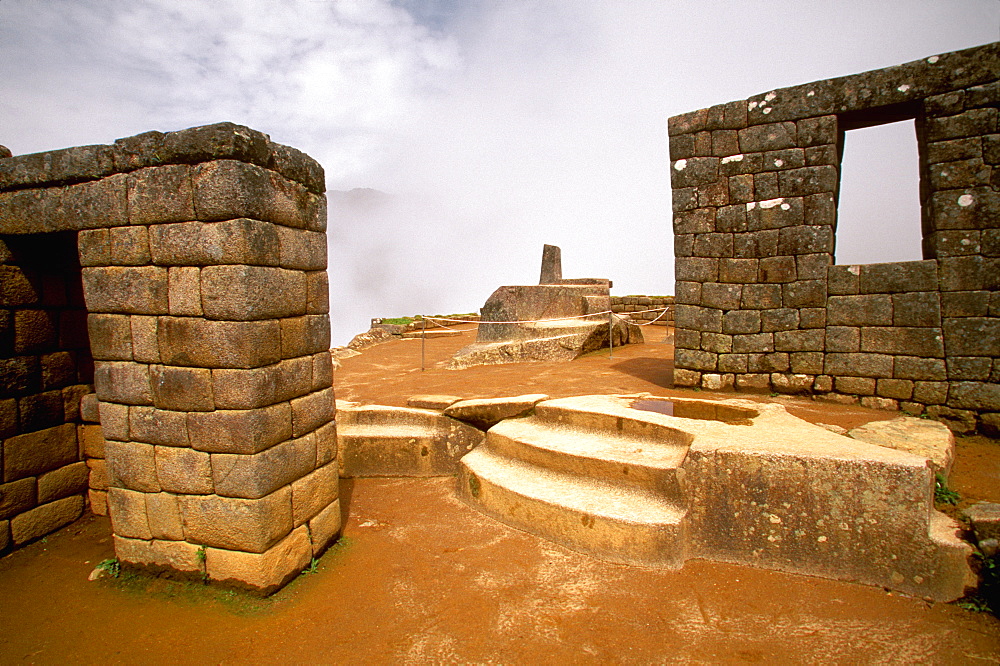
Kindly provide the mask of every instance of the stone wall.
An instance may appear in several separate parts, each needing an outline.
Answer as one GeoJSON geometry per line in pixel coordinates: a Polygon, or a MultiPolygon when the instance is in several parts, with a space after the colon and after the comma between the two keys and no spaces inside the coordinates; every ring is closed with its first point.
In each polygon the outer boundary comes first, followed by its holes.
{"type": "Polygon", "coordinates": [[[1000,46],[996,43],[885,69],[777,90],[669,119],[677,284],[675,380],[677,385],[814,394],[884,408],[898,408],[944,420],[959,431],[1000,428],[1000,171],[1000,128],[998,124],[1000,46]],[[920,158],[924,261],[854,266],[836,266],[834,256],[840,164],[845,130],[914,118],[920,158]]]}
{"type": "Polygon", "coordinates": [[[650,322],[654,325],[663,326],[672,326],[674,322],[674,296],[611,296],[611,308],[613,312],[630,316],[630,318],[639,323],[650,322]],[[667,308],[666,315],[661,311],[648,311],[662,309],[667,308]]]}
{"type": "MultiPolygon", "coordinates": [[[[28,238],[44,247],[66,237],[76,241],[79,262],[50,261],[81,278],[106,466],[107,500],[118,558],[125,564],[171,570],[270,592],[298,572],[335,537],[340,528],[328,305],[325,184],[322,169],[315,161],[248,128],[226,123],[164,134],[151,132],[118,141],[112,146],[90,146],[0,160],[0,239],[14,246],[28,238]]],[[[17,431],[4,434],[4,479],[36,478],[40,491],[49,470],[80,469],[84,482],[71,488],[77,494],[86,488],[86,464],[80,456],[76,425],[54,426],[55,413],[40,421],[19,417],[17,431]],[[32,464],[24,466],[18,454],[24,437],[34,438],[32,464]]],[[[59,389],[71,404],[78,381],[90,381],[85,361],[77,365],[76,375],[49,382],[45,369],[54,353],[86,358],[86,334],[64,341],[50,333],[44,340],[16,343],[4,363],[40,366],[15,399],[20,402],[59,389]]],[[[81,301],[66,295],[66,310],[43,293],[39,300],[15,303],[14,321],[49,322],[78,319],[81,301]]],[[[78,422],[79,414],[67,406],[58,418],[78,422]]],[[[3,530],[17,537],[18,515],[3,530]]],[[[90,453],[91,469],[99,470],[98,456],[90,453]]],[[[82,507],[82,493],[73,495],[73,507],[82,507]]],[[[95,435],[81,426],[81,440],[95,435]]]]}

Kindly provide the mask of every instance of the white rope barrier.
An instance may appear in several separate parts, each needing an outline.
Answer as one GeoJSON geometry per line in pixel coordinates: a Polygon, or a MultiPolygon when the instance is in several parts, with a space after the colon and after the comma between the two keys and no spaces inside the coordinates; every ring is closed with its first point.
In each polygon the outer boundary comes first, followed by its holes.
{"type": "Polygon", "coordinates": [[[608,310],[595,313],[590,313],[582,315],[558,317],[532,320],[500,321],[492,321],[461,319],[441,316],[431,316],[421,315],[422,319],[430,320],[432,324],[437,320],[446,321],[455,323],[482,324],[512,324],[510,325],[533,323],[544,323],[558,321],[563,321],[591,317],[603,316],[613,314],[621,318],[628,317],[632,315],[650,312],[658,312],[662,311],[661,315],[649,322],[638,324],[636,325],[648,325],[657,321],[669,312],[669,308],[656,308],[652,309],[630,312],[616,313],[612,310],[608,310]]]}

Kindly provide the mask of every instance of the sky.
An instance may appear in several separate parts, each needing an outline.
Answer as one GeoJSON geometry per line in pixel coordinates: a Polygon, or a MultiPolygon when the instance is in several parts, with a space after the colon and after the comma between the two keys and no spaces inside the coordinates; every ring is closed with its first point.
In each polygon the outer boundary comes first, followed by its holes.
{"type": "MultiPolygon", "coordinates": [[[[1000,0],[766,0],[280,0],[0,0],[0,142],[17,154],[102,143],[154,129],[164,131],[223,121],[245,124],[304,151],[325,166],[330,200],[329,247],[333,344],[344,344],[374,317],[477,311],[497,286],[537,283],[543,243],[561,245],[564,277],[610,277],[614,294],[673,294],[673,254],[666,119],[673,115],[792,85],[874,69],[1000,40],[1000,0]]],[[[850,132],[845,151],[837,263],[920,259],[913,123],[850,132]]]]}

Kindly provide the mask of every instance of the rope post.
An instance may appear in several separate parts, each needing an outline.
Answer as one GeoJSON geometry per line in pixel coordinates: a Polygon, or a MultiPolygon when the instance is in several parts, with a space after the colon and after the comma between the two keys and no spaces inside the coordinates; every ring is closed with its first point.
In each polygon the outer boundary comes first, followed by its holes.
{"type": "Polygon", "coordinates": [[[608,320],[609,322],[609,360],[613,359],[613,315],[613,311],[609,310],[608,314],[609,316],[608,320]]]}
{"type": "Polygon", "coordinates": [[[421,352],[421,372],[425,371],[425,354],[426,332],[426,319],[422,318],[421,352]]]}

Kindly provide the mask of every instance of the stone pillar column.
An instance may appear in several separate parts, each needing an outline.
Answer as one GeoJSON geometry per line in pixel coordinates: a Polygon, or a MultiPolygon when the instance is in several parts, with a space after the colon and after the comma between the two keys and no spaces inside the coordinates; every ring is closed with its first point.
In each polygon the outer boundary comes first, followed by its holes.
{"type": "Polygon", "coordinates": [[[149,164],[163,145],[203,160],[198,163],[149,166],[100,181],[123,198],[126,217],[113,227],[80,231],[79,244],[101,422],[105,438],[109,483],[108,503],[117,557],[128,565],[179,572],[269,593],[296,575],[336,537],[340,524],[326,266],[326,210],[321,168],[302,153],[269,142],[265,136],[237,126],[216,126],[172,135],[141,135],[116,146],[117,153],[149,164]],[[249,143],[248,159],[214,159],[224,143],[249,143]]]}

